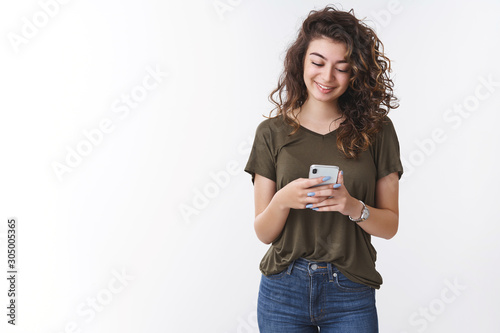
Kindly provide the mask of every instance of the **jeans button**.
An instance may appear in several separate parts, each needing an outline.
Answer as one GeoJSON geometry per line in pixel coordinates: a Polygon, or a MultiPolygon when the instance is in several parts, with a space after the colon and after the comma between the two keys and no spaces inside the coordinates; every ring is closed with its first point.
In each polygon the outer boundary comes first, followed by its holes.
{"type": "Polygon", "coordinates": [[[317,264],[312,264],[311,267],[312,270],[316,270],[318,268],[317,264]]]}

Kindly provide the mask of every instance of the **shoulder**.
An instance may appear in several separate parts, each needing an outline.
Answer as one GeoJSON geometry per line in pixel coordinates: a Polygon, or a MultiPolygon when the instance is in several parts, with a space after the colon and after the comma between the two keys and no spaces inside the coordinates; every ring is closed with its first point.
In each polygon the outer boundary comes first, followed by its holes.
{"type": "Polygon", "coordinates": [[[377,139],[382,138],[388,136],[393,136],[397,137],[396,131],[393,123],[391,119],[387,116],[385,116],[382,120],[380,130],[377,134],[377,139]]]}
{"type": "Polygon", "coordinates": [[[386,115],[382,120],[382,128],[385,129],[391,130],[394,129],[394,125],[391,119],[386,115]]]}
{"type": "Polygon", "coordinates": [[[399,177],[400,179],[403,172],[403,167],[400,158],[400,149],[398,137],[392,120],[386,116],[383,120],[381,129],[376,138],[371,150],[377,169],[377,179],[380,179],[393,172],[398,172],[399,177]]]}
{"type": "Polygon", "coordinates": [[[283,134],[287,134],[288,125],[286,125],[281,116],[276,116],[278,117],[268,118],[262,121],[258,126],[256,132],[257,135],[271,135],[273,134],[278,135],[283,134]]]}
{"type": "Polygon", "coordinates": [[[382,158],[394,156],[399,156],[400,152],[399,140],[393,123],[391,119],[386,115],[382,120],[381,129],[376,135],[375,140],[372,142],[371,149],[372,154],[377,158],[382,158]]]}
{"type": "Polygon", "coordinates": [[[372,142],[371,147],[372,152],[375,153],[378,151],[387,149],[389,147],[393,147],[399,149],[399,142],[397,134],[393,123],[391,119],[386,115],[382,120],[380,130],[376,134],[372,142]]]}

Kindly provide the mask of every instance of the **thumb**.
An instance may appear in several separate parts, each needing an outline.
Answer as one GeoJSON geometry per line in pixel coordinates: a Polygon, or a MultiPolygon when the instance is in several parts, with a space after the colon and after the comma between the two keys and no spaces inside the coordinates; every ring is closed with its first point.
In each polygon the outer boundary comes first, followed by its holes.
{"type": "Polygon", "coordinates": [[[344,184],[344,180],[343,171],[341,170],[338,175],[337,180],[337,184],[342,184],[342,185],[344,184]]]}

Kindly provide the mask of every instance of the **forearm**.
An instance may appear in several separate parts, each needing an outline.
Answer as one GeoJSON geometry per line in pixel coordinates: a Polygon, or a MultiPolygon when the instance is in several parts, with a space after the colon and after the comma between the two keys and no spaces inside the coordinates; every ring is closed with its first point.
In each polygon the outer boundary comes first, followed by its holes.
{"type": "Polygon", "coordinates": [[[254,183],[255,189],[254,195],[256,208],[256,216],[254,226],[257,236],[263,243],[268,244],[272,242],[279,236],[283,229],[291,209],[305,209],[310,204],[324,199],[314,198],[314,194],[311,190],[311,187],[316,186],[329,179],[328,177],[321,178],[321,177],[311,179],[299,178],[289,183],[278,191],[276,191],[276,183],[268,178],[256,174],[254,183]]]}
{"type": "MultiPolygon", "coordinates": [[[[368,219],[357,224],[365,231],[371,235],[382,238],[386,239],[390,239],[397,233],[398,227],[398,214],[390,209],[381,209],[373,207],[367,205],[366,207],[369,209],[370,214],[368,219]]],[[[352,209],[349,215],[354,219],[359,218],[361,214],[362,206],[361,202],[357,201],[357,205],[353,205],[354,209],[352,209]]]]}
{"type": "Polygon", "coordinates": [[[398,227],[398,215],[394,212],[388,209],[379,209],[367,206],[370,212],[370,217],[366,220],[357,224],[363,229],[363,230],[372,235],[386,239],[390,239],[397,233],[398,227]]]}
{"type": "Polygon", "coordinates": [[[290,208],[282,205],[278,202],[276,194],[266,208],[266,209],[256,216],[254,224],[255,231],[259,240],[266,244],[270,244],[274,240],[277,238],[283,229],[290,211],[290,208]]]}

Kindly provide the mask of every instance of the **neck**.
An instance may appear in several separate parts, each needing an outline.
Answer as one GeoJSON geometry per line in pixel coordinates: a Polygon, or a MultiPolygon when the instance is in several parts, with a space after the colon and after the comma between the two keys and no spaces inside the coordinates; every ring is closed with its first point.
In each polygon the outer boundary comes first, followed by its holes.
{"type": "Polygon", "coordinates": [[[318,122],[328,122],[341,117],[342,114],[336,100],[335,103],[326,103],[320,102],[316,100],[307,99],[302,106],[300,112],[299,119],[302,118],[313,119],[318,122]]]}

